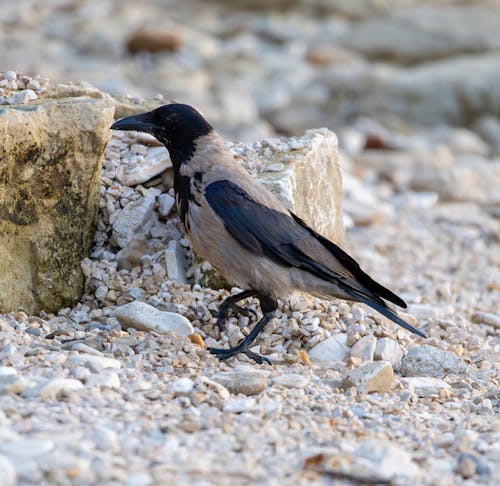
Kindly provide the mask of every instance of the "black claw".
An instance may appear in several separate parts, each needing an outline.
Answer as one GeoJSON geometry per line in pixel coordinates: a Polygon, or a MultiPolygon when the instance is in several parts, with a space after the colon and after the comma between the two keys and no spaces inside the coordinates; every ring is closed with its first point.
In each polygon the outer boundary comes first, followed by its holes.
{"type": "Polygon", "coordinates": [[[212,354],[216,356],[221,360],[225,360],[230,358],[239,353],[237,352],[236,352],[230,348],[229,349],[215,348],[207,348],[208,351],[212,354]]]}
{"type": "Polygon", "coordinates": [[[266,357],[264,356],[249,350],[247,350],[243,352],[245,354],[259,364],[263,364],[264,362],[270,365],[272,365],[271,361],[266,357]]]}
{"type": "Polygon", "coordinates": [[[238,314],[240,314],[246,317],[250,317],[252,316],[256,318],[257,320],[257,314],[255,310],[247,307],[241,307],[237,305],[234,305],[233,310],[238,314]]]}

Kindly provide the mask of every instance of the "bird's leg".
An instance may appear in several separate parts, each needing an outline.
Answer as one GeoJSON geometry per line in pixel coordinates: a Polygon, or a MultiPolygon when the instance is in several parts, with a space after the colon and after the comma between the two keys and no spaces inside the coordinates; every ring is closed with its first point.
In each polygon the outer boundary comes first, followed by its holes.
{"type": "Polygon", "coordinates": [[[237,313],[248,316],[250,314],[257,315],[253,309],[244,308],[237,305],[238,302],[246,298],[256,295],[256,292],[252,290],[245,290],[235,295],[231,295],[224,300],[220,306],[217,318],[217,325],[221,333],[225,328],[226,322],[230,309],[237,313]]]}
{"type": "Polygon", "coordinates": [[[253,343],[268,322],[273,318],[278,305],[276,299],[268,295],[258,294],[258,296],[264,316],[254,327],[250,333],[235,347],[226,349],[218,348],[209,348],[209,351],[220,359],[224,360],[234,356],[242,352],[259,363],[266,362],[271,364],[268,358],[265,357],[253,352],[248,349],[253,343]]]}

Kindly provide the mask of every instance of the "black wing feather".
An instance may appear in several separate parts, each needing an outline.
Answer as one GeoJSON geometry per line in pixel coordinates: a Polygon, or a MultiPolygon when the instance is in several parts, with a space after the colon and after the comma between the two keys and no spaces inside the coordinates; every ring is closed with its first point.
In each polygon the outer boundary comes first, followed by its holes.
{"type": "Polygon", "coordinates": [[[363,301],[400,325],[422,336],[422,332],[407,323],[389,309],[382,297],[402,307],[406,307],[406,303],[392,292],[376,282],[363,272],[356,261],[335,244],[317,233],[296,216],[292,214],[288,215],[270,208],[252,198],[249,194],[236,184],[226,179],[209,184],[205,190],[205,197],[210,206],[223,222],[226,229],[240,244],[255,255],[266,256],[279,264],[303,269],[325,280],[334,282],[349,291],[355,300],[363,301]],[[354,287],[345,276],[339,274],[317,262],[304,252],[303,246],[313,236],[328,251],[336,258],[365,290],[361,292],[359,288],[354,287]]]}

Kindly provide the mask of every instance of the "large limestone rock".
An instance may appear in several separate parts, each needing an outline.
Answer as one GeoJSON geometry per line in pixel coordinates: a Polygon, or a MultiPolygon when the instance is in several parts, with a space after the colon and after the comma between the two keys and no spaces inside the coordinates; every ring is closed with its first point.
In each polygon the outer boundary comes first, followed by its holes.
{"type": "Polygon", "coordinates": [[[31,314],[40,310],[54,311],[74,303],[81,295],[84,280],[80,268],[80,262],[89,252],[93,241],[99,194],[100,166],[105,146],[110,135],[109,127],[113,119],[114,108],[110,100],[85,97],[45,99],[35,103],[7,107],[0,110],[0,312],[22,309],[31,314]]]}
{"type": "MultiPolygon", "coordinates": [[[[328,129],[307,130],[304,135],[295,139],[268,139],[252,144],[232,144],[228,147],[235,156],[258,180],[262,185],[276,194],[289,209],[303,219],[315,230],[340,245],[344,243],[344,232],[342,206],[342,174],[337,149],[337,136],[328,129]]],[[[207,263],[198,260],[194,272],[195,280],[202,285],[220,288],[226,284],[219,274],[207,263]]]]}

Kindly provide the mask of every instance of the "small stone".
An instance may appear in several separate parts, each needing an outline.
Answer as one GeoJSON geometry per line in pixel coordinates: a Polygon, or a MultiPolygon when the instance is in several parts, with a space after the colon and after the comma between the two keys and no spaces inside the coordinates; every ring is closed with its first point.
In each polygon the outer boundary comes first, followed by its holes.
{"type": "Polygon", "coordinates": [[[347,345],[347,334],[341,333],[330,337],[314,346],[308,353],[310,359],[314,362],[345,361],[349,353],[349,348],[347,345]]]}
{"type": "Polygon", "coordinates": [[[242,413],[254,411],[256,403],[254,398],[248,397],[238,397],[227,401],[223,408],[223,411],[229,413],[242,413]]]}
{"type": "Polygon", "coordinates": [[[121,177],[123,184],[132,187],[142,184],[152,179],[163,172],[168,168],[171,167],[170,157],[168,151],[162,146],[149,148],[146,155],[133,167],[127,167],[121,177]]]}
{"type": "Polygon", "coordinates": [[[8,70],[3,73],[3,78],[9,81],[18,79],[17,78],[17,74],[16,72],[12,70],[8,70]]]}
{"type": "Polygon", "coordinates": [[[409,391],[414,393],[418,396],[423,398],[432,395],[437,395],[443,390],[450,390],[451,386],[447,383],[439,378],[425,377],[405,377],[401,378],[401,382],[409,389],[409,391]]]}
{"type": "Polygon", "coordinates": [[[128,203],[119,213],[113,224],[113,238],[117,245],[124,249],[134,236],[147,234],[151,226],[151,217],[153,213],[155,198],[152,196],[145,197],[128,203]]]}
{"type": "Polygon", "coordinates": [[[110,388],[119,389],[121,385],[120,379],[118,375],[115,371],[108,369],[109,370],[104,370],[98,373],[94,373],[89,376],[86,383],[88,387],[110,388]]]}
{"type": "Polygon", "coordinates": [[[108,427],[97,427],[92,434],[92,438],[96,446],[100,450],[114,452],[118,451],[120,447],[119,440],[116,432],[108,427]]]}
{"type": "Polygon", "coordinates": [[[160,214],[164,217],[168,216],[170,213],[175,204],[175,198],[171,196],[171,195],[167,193],[162,193],[158,198],[158,210],[160,214]]]}
{"type": "Polygon", "coordinates": [[[394,375],[392,367],[389,362],[381,361],[367,363],[349,372],[344,384],[347,388],[350,386],[355,386],[359,393],[365,393],[378,392],[383,393],[389,391],[393,384],[394,375]]]}
{"type": "Polygon", "coordinates": [[[105,369],[110,368],[117,369],[121,368],[121,362],[115,359],[102,356],[98,356],[93,354],[85,353],[70,355],[69,361],[73,362],[76,366],[89,365],[93,366],[98,369],[105,369]]]}
{"type": "Polygon", "coordinates": [[[4,486],[15,486],[17,483],[17,474],[13,464],[6,456],[0,454],[0,472],[1,484],[4,486]]]}
{"type": "Polygon", "coordinates": [[[400,345],[392,338],[385,337],[377,339],[377,344],[375,349],[374,358],[376,360],[381,360],[390,362],[394,369],[400,366],[403,355],[403,351],[400,345]]]}
{"type": "Polygon", "coordinates": [[[171,332],[179,336],[187,336],[195,331],[188,319],[181,315],[173,312],[161,311],[149,305],[139,301],[135,301],[116,308],[113,315],[120,323],[124,329],[131,327],[143,331],[154,331],[160,334],[165,334],[171,332]]]}
{"type": "Polygon", "coordinates": [[[131,270],[141,264],[141,260],[143,256],[153,254],[153,249],[148,241],[142,237],[135,237],[130,240],[128,244],[116,254],[116,258],[118,265],[118,270],[131,270]]]}
{"type": "Polygon", "coordinates": [[[100,301],[104,301],[106,298],[106,297],[108,291],[108,287],[104,285],[100,286],[96,289],[95,294],[96,299],[100,301]]]}
{"type": "Polygon", "coordinates": [[[185,254],[180,243],[176,240],[170,241],[166,250],[165,251],[166,266],[168,278],[172,280],[182,284],[186,284],[187,280],[185,266],[185,254]]]}
{"type": "Polygon", "coordinates": [[[4,376],[13,375],[17,375],[17,370],[11,366],[0,366],[0,377],[4,376]]]}
{"type": "Polygon", "coordinates": [[[490,326],[494,327],[496,329],[500,329],[500,316],[491,313],[481,312],[476,312],[471,316],[471,321],[475,323],[483,323],[490,326]]]}
{"type": "Polygon", "coordinates": [[[416,346],[403,357],[401,369],[402,374],[407,377],[418,376],[439,378],[443,378],[450,374],[461,374],[467,372],[467,367],[463,361],[450,351],[446,351],[426,345],[416,346]]]}
{"type": "Polygon", "coordinates": [[[468,479],[472,477],[476,474],[476,463],[473,458],[470,458],[471,454],[462,453],[459,457],[457,467],[457,471],[464,479],[468,479]]]}
{"type": "Polygon", "coordinates": [[[254,395],[260,393],[266,388],[267,382],[266,377],[257,372],[243,371],[234,371],[230,372],[223,372],[215,374],[210,378],[227,388],[232,393],[236,394],[241,393],[245,395],[254,395]]]}
{"type": "Polygon", "coordinates": [[[149,27],[140,27],[132,33],[127,42],[127,49],[133,54],[142,51],[146,51],[156,53],[166,51],[170,52],[178,50],[181,46],[183,42],[182,37],[176,32],[171,32],[160,29],[149,27]]]}
{"type": "Polygon", "coordinates": [[[55,444],[52,440],[31,438],[21,438],[17,439],[0,441],[0,453],[12,458],[22,458],[26,459],[31,458],[35,458],[46,454],[54,449],[55,444]]]}
{"type": "Polygon", "coordinates": [[[285,374],[277,376],[272,378],[273,385],[280,385],[286,388],[304,388],[309,383],[309,379],[302,375],[290,373],[291,374],[285,374]]]}
{"type": "Polygon", "coordinates": [[[374,354],[377,344],[377,340],[375,336],[371,335],[366,335],[359,339],[354,345],[351,350],[351,357],[357,357],[364,361],[373,361],[374,354]]]}
{"type": "Polygon", "coordinates": [[[15,374],[4,374],[0,376],[0,395],[8,393],[19,394],[23,393],[31,387],[31,381],[22,376],[15,374]]]}
{"type": "Polygon", "coordinates": [[[31,396],[36,396],[41,399],[55,399],[59,397],[68,397],[73,393],[83,388],[83,384],[78,380],[70,378],[53,378],[55,379],[50,379],[41,385],[36,387],[27,393],[31,396]]]}
{"type": "Polygon", "coordinates": [[[174,381],[169,384],[169,388],[172,393],[177,396],[189,395],[194,389],[195,384],[191,379],[187,378],[181,378],[174,381]]]}

